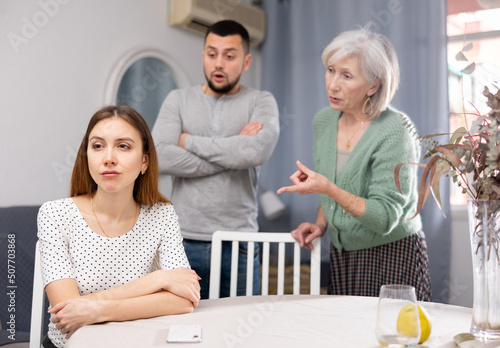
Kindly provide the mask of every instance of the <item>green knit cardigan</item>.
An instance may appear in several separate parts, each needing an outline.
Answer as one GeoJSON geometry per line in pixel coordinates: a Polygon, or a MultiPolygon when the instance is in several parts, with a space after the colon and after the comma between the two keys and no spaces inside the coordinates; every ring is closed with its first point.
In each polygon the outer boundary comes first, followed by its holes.
{"type": "Polygon", "coordinates": [[[402,117],[411,123],[407,116],[389,106],[377,119],[372,121],[360,140],[353,149],[348,160],[336,176],[337,148],[337,126],[341,112],[329,108],[319,111],[314,120],[314,137],[313,156],[315,171],[325,176],[339,187],[366,200],[366,209],[363,215],[356,217],[352,216],[327,195],[319,195],[320,205],[324,211],[329,225],[332,244],[340,251],[345,250],[349,251],[364,249],[393,242],[411,235],[422,228],[421,217],[417,216],[409,220],[416,213],[418,177],[416,165],[404,165],[400,172],[402,195],[397,189],[394,177],[394,170],[397,164],[405,162],[418,162],[420,158],[420,148],[417,141],[403,124],[402,117]]]}

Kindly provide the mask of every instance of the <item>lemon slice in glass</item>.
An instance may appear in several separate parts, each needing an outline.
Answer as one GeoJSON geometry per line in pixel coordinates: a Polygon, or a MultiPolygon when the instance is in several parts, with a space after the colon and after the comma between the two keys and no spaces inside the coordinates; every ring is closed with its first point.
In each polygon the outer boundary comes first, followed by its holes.
{"type": "MultiPolygon", "coordinates": [[[[416,309],[414,304],[408,304],[402,308],[398,316],[397,323],[397,330],[399,334],[414,337],[418,337],[418,327],[415,312],[416,309]]],[[[431,332],[431,321],[429,316],[425,309],[418,304],[418,314],[420,325],[420,336],[419,345],[426,341],[429,337],[431,332]]]]}

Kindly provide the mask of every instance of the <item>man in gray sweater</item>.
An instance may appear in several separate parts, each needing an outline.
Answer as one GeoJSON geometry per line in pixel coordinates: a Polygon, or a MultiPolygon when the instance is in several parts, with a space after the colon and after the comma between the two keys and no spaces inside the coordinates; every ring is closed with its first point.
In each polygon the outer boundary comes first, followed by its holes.
{"type": "MultiPolygon", "coordinates": [[[[208,298],[210,268],[211,238],[214,231],[221,230],[258,232],[258,205],[257,200],[259,168],[271,155],[279,137],[279,115],[276,101],[270,93],[253,89],[240,84],[240,76],[250,68],[252,57],[249,53],[249,35],[245,28],[235,21],[225,20],[216,23],[207,30],[202,58],[204,71],[207,83],[170,92],[164,102],[153,130],[153,137],[157,147],[161,174],[171,174],[173,182],[171,200],[175,206],[184,240],[184,246],[191,266],[201,278],[201,298],[208,298]]],[[[222,246],[221,298],[229,295],[231,248],[229,244],[222,246]]],[[[259,254],[257,246],[254,258],[254,294],[260,294],[259,254]]],[[[246,274],[246,243],[240,245],[238,274],[246,274]]],[[[238,294],[244,294],[246,277],[238,276],[238,294]]]]}

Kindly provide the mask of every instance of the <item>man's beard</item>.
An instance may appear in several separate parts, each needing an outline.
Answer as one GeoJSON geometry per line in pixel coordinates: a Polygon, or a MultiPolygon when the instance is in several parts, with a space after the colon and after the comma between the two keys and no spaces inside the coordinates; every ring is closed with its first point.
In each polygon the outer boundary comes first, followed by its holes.
{"type": "Polygon", "coordinates": [[[225,94],[229,92],[239,83],[240,79],[241,76],[237,76],[239,77],[234,81],[232,83],[228,82],[225,86],[219,87],[214,86],[214,85],[211,80],[207,75],[205,75],[207,83],[210,88],[210,89],[219,94],[225,94]]]}

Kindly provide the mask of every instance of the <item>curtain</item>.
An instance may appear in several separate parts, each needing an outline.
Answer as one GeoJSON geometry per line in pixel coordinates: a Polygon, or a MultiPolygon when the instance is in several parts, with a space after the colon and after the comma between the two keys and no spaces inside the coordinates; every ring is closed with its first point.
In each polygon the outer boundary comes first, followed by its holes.
{"type": "MultiPolygon", "coordinates": [[[[312,126],[314,115],[321,109],[329,106],[324,79],[325,70],[320,59],[324,47],[340,32],[366,26],[387,36],[394,46],[398,54],[401,72],[401,85],[391,105],[410,115],[421,135],[448,132],[447,64],[446,59],[446,5],[444,0],[355,0],[351,1],[331,0],[262,0],[261,5],[267,14],[267,36],[262,48],[262,89],[273,93],[279,104],[281,132],[277,146],[269,161],[262,167],[259,180],[263,190],[274,190],[290,183],[288,178],[296,169],[296,159],[312,169],[312,126]]],[[[428,248],[434,301],[447,302],[451,235],[450,222],[444,218],[431,198],[422,213],[428,248]]],[[[269,221],[259,213],[260,231],[290,231],[303,221],[315,221],[318,204],[317,195],[280,194],[287,207],[285,214],[274,220],[269,221]]],[[[445,215],[450,216],[448,181],[443,181],[441,193],[445,215]]],[[[322,255],[327,261],[329,256],[329,239],[325,235],[322,245],[322,255]]]]}

